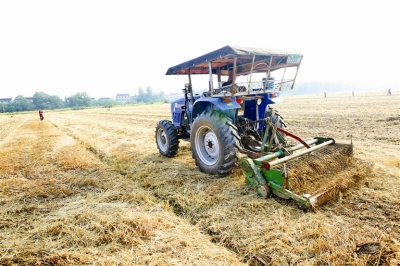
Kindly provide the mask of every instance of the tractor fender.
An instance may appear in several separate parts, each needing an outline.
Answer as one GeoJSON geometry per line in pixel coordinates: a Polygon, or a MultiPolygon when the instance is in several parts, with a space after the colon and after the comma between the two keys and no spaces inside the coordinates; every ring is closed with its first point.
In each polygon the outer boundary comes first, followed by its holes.
{"type": "Polygon", "coordinates": [[[202,97],[195,101],[194,106],[192,112],[191,122],[193,122],[195,118],[203,112],[207,110],[216,110],[222,112],[234,121],[235,121],[236,111],[238,109],[242,107],[236,102],[236,98],[234,96],[232,101],[230,102],[224,102],[223,103],[222,98],[202,97]]]}

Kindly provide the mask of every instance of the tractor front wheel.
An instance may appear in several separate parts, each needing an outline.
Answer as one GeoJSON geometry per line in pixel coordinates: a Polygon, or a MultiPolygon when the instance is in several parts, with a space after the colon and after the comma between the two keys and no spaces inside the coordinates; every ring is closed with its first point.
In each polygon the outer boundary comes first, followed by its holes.
{"type": "Polygon", "coordinates": [[[192,126],[190,142],[191,142],[192,155],[197,165],[201,171],[210,174],[225,175],[230,173],[238,158],[239,138],[236,126],[234,126],[230,118],[220,112],[213,110],[209,111],[205,111],[196,118],[192,126]]]}
{"type": "Polygon", "coordinates": [[[161,154],[167,157],[174,157],[177,153],[179,145],[179,141],[176,128],[171,121],[166,120],[162,120],[158,122],[156,129],[156,139],[157,147],[160,153],[161,154]]]}

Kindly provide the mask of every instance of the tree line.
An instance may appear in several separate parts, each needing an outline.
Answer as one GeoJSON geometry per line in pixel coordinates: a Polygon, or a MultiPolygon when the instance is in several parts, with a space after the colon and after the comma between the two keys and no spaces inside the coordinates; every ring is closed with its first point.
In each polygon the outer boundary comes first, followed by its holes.
{"type": "Polygon", "coordinates": [[[135,95],[131,97],[130,103],[143,103],[160,102],[164,102],[167,100],[163,91],[162,91],[158,93],[154,93],[153,89],[149,86],[146,88],[146,92],[140,87],[138,90],[138,94],[135,95]]]}
{"type": "MultiPolygon", "coordinates": [[[[69,97],[65,97],[64,102],[58,95],[51,95],[41,92],[36,92],[33,96],[33,102],[29,101],[21,95],[16,96],[12,103],[4,104],[4,102],[0,108],[0,112],[12,112],[31,111],[41,109],[51,110],[65,108],[79,109],[94,106],[102,106],[109,107],[122,104],[114,100],[103,98],[96,100],[91,99],[86,92],[80,92],[69,97]]],[[[163,91],[154,94],[152,87],[148,86],[145,91],[140,87],[138,90],[138,94],[131,96],[129,101],[125,103],[127,104],[162,102],[166,102],[167,100],[163,91]]]]}

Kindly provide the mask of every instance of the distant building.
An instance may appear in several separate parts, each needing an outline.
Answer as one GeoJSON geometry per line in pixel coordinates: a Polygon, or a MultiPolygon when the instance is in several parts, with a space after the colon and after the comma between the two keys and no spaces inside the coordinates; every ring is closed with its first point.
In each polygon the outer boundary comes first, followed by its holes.
{"type": "Polygon", "coordinates": [[[128,94],[117,94],[115,99],[116,101],[122,103],[120,104],[124,104],[130,100],[130,95],[128,94]]]}
{"type": "Polygon", "coordinates": [[[108,97],[101,97],[98,99],[99,101],[104,100],[110,100],[110,98],[108,97]]]}
{"type": "Polygon", "coordinates": [[[0,102],[3,103],[12,103],[12,98],[0,98],[0,102]]]}
{"type": "Polygon", "coordinates": [[[25,97],[25,99],[29,102],[33,103],[33,97],[25,97]]]}

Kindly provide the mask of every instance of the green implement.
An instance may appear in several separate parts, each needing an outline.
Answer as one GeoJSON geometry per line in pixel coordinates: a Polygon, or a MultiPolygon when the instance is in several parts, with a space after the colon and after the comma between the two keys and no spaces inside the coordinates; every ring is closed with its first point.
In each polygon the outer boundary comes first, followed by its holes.
{"type": "Polygon", "coordinates": [[[360,176],[359,169],[354,162],[352,156],[353,144],[338,144],[332,139],[318,137],[312,140],[296,146],[283,148],[278,148],[273,152],[257,158],[245,158],[241,160],[240,164],[246,176],[246,184],[255,188],[260,197],[268,198],[272,193],[282,198],[295,200],[299,203],[299,207],[307,209],[312,209],[317,207],[335,197],[340,193],[357,182],[360,176]]]}

